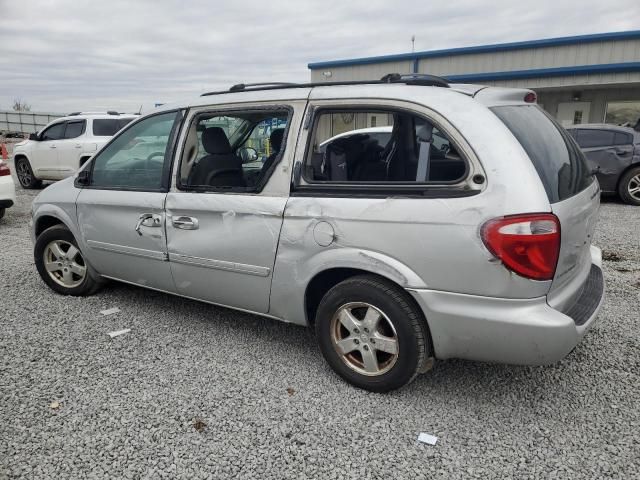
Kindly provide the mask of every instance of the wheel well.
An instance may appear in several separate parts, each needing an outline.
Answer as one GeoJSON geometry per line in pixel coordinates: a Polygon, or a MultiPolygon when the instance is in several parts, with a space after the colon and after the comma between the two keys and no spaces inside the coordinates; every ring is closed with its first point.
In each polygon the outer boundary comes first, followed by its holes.
{"type": "Polygon", "coordinates": [[[320,303],[325,294],[332,288],[339,283],[351,277],[359,275],[373,275],[394,283],[391,279],[376,274],[369,271],[352,268],[333,268],[320,272],[314,276],[307,286],[305,294],[305,306],[308,325],[314,325],[315,321],[315,316],[320,303]]]}
{"type": "Polygon", "coordinates": [[[84,156],[80,158],[79,165],[81,167],[92,157],[90,156],[84,156]]]}
{"type": "Polygon", "coordinates": [[[22,158],[27,160],[28,162],[28,157],[27,159],[26,155],[22,154],[16,154],[14,158],[16,159],[14,160],[22,159],[22,158]]]}
{"type": "Polygon", "coordinates": [[[55,225],[59,224],[64,225],[64,223],[55,217],[49,216],[44,216],[37,220],[35,231],[36,238],[43,232],[47,229],[55,225]]]}

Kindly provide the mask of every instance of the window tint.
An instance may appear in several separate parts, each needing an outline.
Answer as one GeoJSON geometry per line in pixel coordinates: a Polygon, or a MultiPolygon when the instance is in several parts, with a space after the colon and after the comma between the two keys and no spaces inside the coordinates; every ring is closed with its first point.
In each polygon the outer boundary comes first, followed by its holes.
{"type": "Polygon", "coordinates": [[[264,185],[275,165],[279,160],[286,146],[285,132],[289,121],[289,114],[287,110],[277,109],[272,111],[239,111],[222,115],[214,113],[201,114],[193,120],[188,133],[180,165],[180,187],[188,189],[203,190],[228,189],[254,191],[264,185]]]}
{"type": "Polygon", "coordinates": [[[615,135],[614,140],[614,144],[617,145],[621,145],[632,144],[633,142],[633,137],[632,135],[620,132],[616,132],[615,135]]]}
{"type": "Polygon", "coordinates": [[[614,137],[615,135],[613,131],[606,130],[584,129],[579,129],[577,140],[581,148],[590,148],[604,146],[609,146],[614,144],[614,137]]]}
{"type": "Polygon", "coordinates": [[[61,122],[53,125],[42,132],[41,140],[58,140],[64,138],[65,123],[61,122]]]}
{"type": "Polygon", "coordinates": [[[133,120],[133,118],[119,119],[121,118],[116,118],[112,119],[93,119],[93,136],[112,136],[133,120]]]}
{"type": "Polygon", "coordinates": [[[454,183],[463,179],[467,171],[466,163],[450,140],[426,119],[406,113],[386,111],[333,111],[319,114],[315,120],[311,147],[304,165],[304,178],[309,182],[409,184],[414,183],[454,183]]]}
{"type": "Polygon", "coordinates": [[[162,188],[163,170],[166,162],[170,162],[171,146],[171,133],[175,122],[179,115],[174,112],[151,116],[139,122],[123,133],[112,142],[95,157],[93,164],[90,186],[110,188],[127,188],[149,190],[157,190],[162,188]]]}
{"type": "Polygon", "coordinates": [[[66,123],[66,128],[64,136],[65,139],[71,139],[76,138],[83,134],[85,130],[86,120],[76,121],[66,123]]]}
{"type": "Polygon", "coordinates": [[[545,112],[533,105],[493,107],[493,111],[504,123],[508,127],[527,153],[535,168],[542,182],[551,203],[557,202],[573,196],[591,184],[593,178],[589,172],[582,153],[570,135],[545,112]]]}

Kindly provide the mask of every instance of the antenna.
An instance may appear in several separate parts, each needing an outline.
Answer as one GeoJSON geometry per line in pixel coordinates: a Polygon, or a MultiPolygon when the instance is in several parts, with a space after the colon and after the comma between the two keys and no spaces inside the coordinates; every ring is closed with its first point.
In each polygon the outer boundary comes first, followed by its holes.
{"type": "Polygon", "coordinates": [[[141,114],[142,106],[144,105],[141,104],[139,109],[138,114],[139,116],[141,114]]]}

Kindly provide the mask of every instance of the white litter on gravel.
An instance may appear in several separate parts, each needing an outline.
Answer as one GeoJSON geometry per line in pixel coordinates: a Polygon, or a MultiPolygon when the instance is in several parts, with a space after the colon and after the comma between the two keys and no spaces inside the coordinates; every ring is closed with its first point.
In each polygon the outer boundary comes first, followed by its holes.
{"type": "Polygon", "coordinates": [[[120,330],[112,332],[108,332],[107,334],[112,338],[125,334],[131,331],[131,329],[122,329],[124,330],[120,330]]]}
{"type": "Polygon", "coordinates": [[[115,314],[116,313],[120,312],[120,309],[117,307],[112,307],[114,308],[107,309],[100,311],[101,314],[106,316],[107,315],[115,314]]]}
{"type": "Polygon", "coordinates": [[[418,437],[418,441],[422,443],[425,443],[430,445],[434,445],[438,442],[438,437],[422,432],[421,432],[418,437]]]}

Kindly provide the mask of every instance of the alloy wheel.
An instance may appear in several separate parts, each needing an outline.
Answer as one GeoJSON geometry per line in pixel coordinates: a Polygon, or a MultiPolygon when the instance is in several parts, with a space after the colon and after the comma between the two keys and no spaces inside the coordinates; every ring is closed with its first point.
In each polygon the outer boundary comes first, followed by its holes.
{"type": "Polygon", "coordinates": [[[398,338],[394,326],[387,316],[378,308],[368,303],[359,302],[345,304],[337,310],[331,321],[331,340],[334,348],[348,367],[360,374],[370,376],[379,376],[389,371],[395,364],[398,358],[399,350],[398,338]]]}
{"type": "Polygon", "coordinates": [[[23,160],[18,163],[16,167],[16,173],[20,182],[22,186],[30,186],[33,179],[31,170],[27,162],[23,160]]]}
{"type": "Polygon", "coordinates": [[[629,181],[627,185],[627,190],[630,196],[635,199],[640,201],[640,174],[639,174],[632,177],[629,181]]]}
{"type": "Polygon", "coordinates": [[[44,254],[44,266],[51,279],[60,285],[66,288],[73,288],[79,286],[85,279],[87,272],[87,267],[81,254],[77,247],[69,242],[62,240],[56,240],[51,242],[45,247],[44,254]]]}

